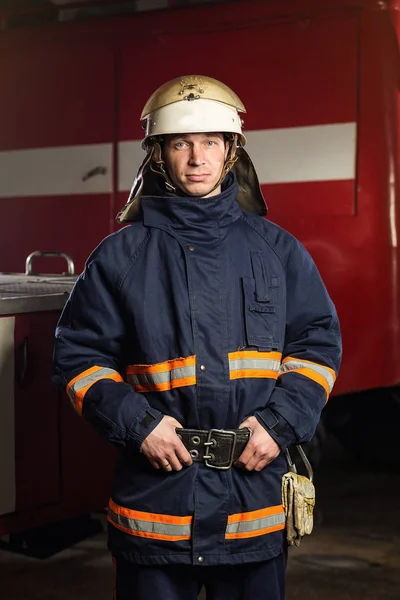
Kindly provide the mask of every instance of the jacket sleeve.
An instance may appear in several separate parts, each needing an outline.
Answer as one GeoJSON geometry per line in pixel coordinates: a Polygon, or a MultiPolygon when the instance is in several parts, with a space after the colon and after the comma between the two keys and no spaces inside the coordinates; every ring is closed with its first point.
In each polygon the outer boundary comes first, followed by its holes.
{"type": "Polygon", "coordinates": [[[336,311],[311,256],[297,240],[293,241],[286,268],[286,296],[287,300],[286,315],[286,330],[280,370],[276,385],[264,410],[257,412],[255,416],[283,449],[291,445],[308,442],[314,434],[322,410],[328,399],[339,370],[342,352],[340,329],[336,311]]]}
{"type": "Polygon", "coordinates": [[[127,342],[126,329],[119,293],[122,284],[122,280],[115,267],[118,263],[112,253],[106,250],[102,252],[96,251],[88,261],[84,271],[78,279],[62,314],[56,330],[54,356],[53,380],[64,388],[77,412],[83,416],[100,434],[111,442],[122,445],[127,445],[140,449],[142,442],[157,425],[163,417],[161,413],[151,408],[144,396],[134,391],[132,387],[123,380],[125,366],[123,358],[127,342]]]}

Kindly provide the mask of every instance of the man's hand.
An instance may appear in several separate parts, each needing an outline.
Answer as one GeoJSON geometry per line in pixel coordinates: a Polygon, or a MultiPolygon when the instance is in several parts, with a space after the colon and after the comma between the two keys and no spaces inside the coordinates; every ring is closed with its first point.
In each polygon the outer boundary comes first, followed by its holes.
{"type": "Polygon", "coordinates": [[[148,459],[154,468],[158,469],[162,468],[166,471],[181,471],[182,465],[189,466],[192,464],[192,459],[189,453],[176,433],[175,428],[183,428],[178,421],[172,417],[168,416],[164,416],[160,422],[154,429],[145,439],[142,444],[141,449],[143,453],[148,459]]]}
{"type": "Polygon", "coordinates": [[[249,428],[251,432],[251,436],[244,450],[235,463],[236,466],[244,468],[249,471],[260,471],[277,457],[281,451],[280,447],[254,416],[248,418],[241,424],[239,428],[249,428]]]}

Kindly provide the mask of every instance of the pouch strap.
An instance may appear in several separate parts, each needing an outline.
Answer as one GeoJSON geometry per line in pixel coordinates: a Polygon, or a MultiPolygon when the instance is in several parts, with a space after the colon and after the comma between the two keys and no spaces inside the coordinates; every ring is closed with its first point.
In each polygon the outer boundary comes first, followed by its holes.
{"type": "MultiPolygon", "coordinates": [[[[298,451],[307,471],[308,477],[311,483],[313,481],[313,470],[311,464],[306,455],[301,445],[296,445],[297,451],[298,451]]],[[[289,466],[289,470],[297,474],[297,468],[291,457],[289,450],[285,448],[285,453],[287,461],[289,466]]]]}

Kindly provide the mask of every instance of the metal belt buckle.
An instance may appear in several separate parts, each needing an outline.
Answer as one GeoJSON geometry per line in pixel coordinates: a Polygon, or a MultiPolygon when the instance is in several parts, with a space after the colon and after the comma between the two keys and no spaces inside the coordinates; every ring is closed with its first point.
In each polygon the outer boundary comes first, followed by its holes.
{"type": "Polygon", "coordinates": [[[211,464],[209,461],[214,459],[213,455],[209,453],[206,455],[204,455],[205,465],[208,467],[221,470],[227,470],[231,468],[233,464],[234,456],[234,452],[236,444],[236,432],[234,431],[223,430],[215,429],[211,429],[208,433],[207,442],[203,443],[207,448],[208,453],[210,448],[213,444],[212,439],[213,433],[221,433],[225,435],[228,434],[232,439],[231,450],[230,448],[229,464],[225,466],[219,466],[211,464]]]}

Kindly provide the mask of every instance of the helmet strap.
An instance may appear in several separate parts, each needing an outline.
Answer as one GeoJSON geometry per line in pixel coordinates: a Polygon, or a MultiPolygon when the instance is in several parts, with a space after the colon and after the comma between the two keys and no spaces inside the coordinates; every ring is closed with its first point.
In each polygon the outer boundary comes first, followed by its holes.
{"type": "Polygon", "coordinates": [[[159,137],[157,141],[152,139],[153,152],[152,159],[150,165],[150,169],[155,173],[162,176],[164,178],[167,189],[170,192],[176,192],[176,188],[173,184],[168,175],[164,159],[162,157],[162,151],[161,144],[162,138],[159,137]]]}

